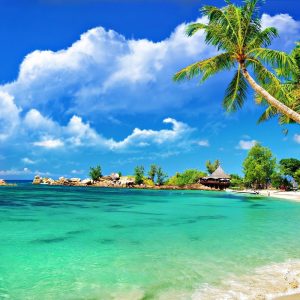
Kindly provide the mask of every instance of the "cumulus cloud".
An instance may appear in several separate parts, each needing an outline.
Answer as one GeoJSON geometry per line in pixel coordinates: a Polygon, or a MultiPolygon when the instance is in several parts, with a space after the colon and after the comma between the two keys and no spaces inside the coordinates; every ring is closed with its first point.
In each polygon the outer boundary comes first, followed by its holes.
{"type": "Polygon", "coordinates": [[[280,39],[275,40],[276,47],[279,47],[280,49],[287,50],[287,48],[294,47],[295,45],[295,41],[299,39],[298,38],[300,34],[300,22],[293,19],[290,15],[286,14],[279,14],[272,16],[271,16],[267,14],[263,14],[262,17],[262,24],[263,28],[269,27],[273,27],[277,28],[278,31],[280,36],[280,39]]]}
{"type": "Polygon", "coordinates": [[[45,148],[49,149],[53,149],[63,147],[64,145],[64,144],[60,139],[44,138],[40,141],[34,142],[33,145],[36,146],[45,148]]]}
{"type": "Polygon", "coordinates": [[[15,128],[18,126],[19,122],[19,114],[21,110],[21,109],[17,107],[14,101],[14,97],[5,92],[1,91],[0,92],[0,141],[2,141],[6,139],[13,133],[15,128]]]}
{"type": "Polygon", "coordinates": [[[249,150],[258,142],[255,140],[240,140],[237,147],[236,148],[238,149],[245,150],[249,150]]]}
{"type": "MultiPolygon", "coordinates": [[[[206,100],[198,94],[199,87],[191,83],[189,94],[186,93],[186,84],[173,84],[172,79],[173,74],[178,70],[188,64],[216,53],[216,49],[205,45],[203,33],[199,32],[190,38],[185,35],[186,24],[180,24],[168,38],[159,42],[155,42],[145,39],[138,40],[128,39],[112,30],[106,30],[101,27],[94,28],[81,35],[80,39],[68,48],[56,52],[52,51],[35,51],[27,55],[21,65],[18,77],[14,82],[1,86],[0,90],[6,91],[15,97],[16,103],[26,109],[32,109],[32,106],[43,113],[50,112],[54,114],[66,112],[84,116],[93,116],[96,110],[98,114],[114,113],[125,114],[160,111],[167,107],[180,107],[187,102],[198,99],[206,100]]],[[[29,116],[34,117],[34,110],[29,116]]],[[[201,23],[206,19],[199,19],[201,23]]]]}
{"type": "Polygon", "coordinates": [[[198,145],[204,147],[209,147],[210,145],[209,141],[205,139],[203,140],[198,141],[198,145]]]}
{"type": "Polygon", "coordinates": [[[300,144],[300,134],[295,134],[293,139],[294,139],[295,142],[299,144],[300,144]]]}
{"type": "Polygon", "coordinates": [[[24,157],[26,158],[22,158],[22,162],[26,164],[35,164],[36,162],[35,161],[30,159],[31,158],[24,157]]]}

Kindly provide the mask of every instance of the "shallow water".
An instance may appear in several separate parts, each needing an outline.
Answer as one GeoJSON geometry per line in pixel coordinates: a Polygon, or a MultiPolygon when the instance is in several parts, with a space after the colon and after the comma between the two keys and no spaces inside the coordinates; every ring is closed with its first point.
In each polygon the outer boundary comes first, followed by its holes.
{"type": "Polygon", "coordinates": [[[300,204],[276,199],[232,195],[228,193],[192,191],[159,191],[39,186],[23,184],[17,187],[4,187],[0,189],[0,299],[174,299],[206,299],[200,295],[202,290],[219,288],[227,278],[241,278],[263,266],[300,259],[300,204]]]}

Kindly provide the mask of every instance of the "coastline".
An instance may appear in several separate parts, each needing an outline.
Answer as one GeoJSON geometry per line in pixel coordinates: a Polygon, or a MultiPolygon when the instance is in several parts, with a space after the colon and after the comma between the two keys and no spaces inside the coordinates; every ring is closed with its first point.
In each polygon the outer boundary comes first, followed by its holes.
{"type": "MultiPolygon", "coordinates": [[[[300,202],[300,191],[285,191],[277,190],[267,189],[265,190],[257,190],[255,191],[257,194],[255,195],[260,195],[260,196],[276,198],[285,200],[289,200],[293,201],[300,202]]],[[[237,193],[237,194],[241,193],[246,194],[254,194],[254,192],[254,191],[249,190],[242,190],[240,191],[233,191],[233,193],[237,193]]]]}

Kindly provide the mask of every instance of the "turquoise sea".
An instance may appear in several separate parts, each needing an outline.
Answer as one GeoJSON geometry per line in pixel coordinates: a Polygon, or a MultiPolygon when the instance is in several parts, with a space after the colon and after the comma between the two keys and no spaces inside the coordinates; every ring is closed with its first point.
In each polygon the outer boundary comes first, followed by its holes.
{"type": "Polygon", "coordinates": [[[239,288],[243,286],[243,278],[267,267],[268,272],[275,278],[279,267],[286,268],[286,263],[297,262],[300,257],[300,204],[292,202],[259,197],[239,196],[224,192],[180,191],[163,191],[70,187],[36,186],[24,183],[14,187],[0,187],[0,299],[167,299],[210,299],[214,299],[222,299],[226,286],[223,282],[233,277],[239,288]],[[274,266],[274,270],[267,266],[274,266]]]}

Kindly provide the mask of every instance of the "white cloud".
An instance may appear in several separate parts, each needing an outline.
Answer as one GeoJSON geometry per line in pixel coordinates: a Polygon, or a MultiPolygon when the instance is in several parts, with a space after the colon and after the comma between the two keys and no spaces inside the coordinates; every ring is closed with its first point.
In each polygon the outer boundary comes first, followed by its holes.
{"type": "MultiPolygon", "coordinates": [[[[144,147],[155,144],[156,145],[160,145],[165,143],[169,143],[171,144],[175,142],[181,142],[189,138],[190,134],[195,130],[184,123],[171,118],[167,118],[163,120],[164,123],[172,125],[172,129],[164,129],[156,131],[149,129],[143,129],[135,128],[131,134],[121,141],[116,141],[112,139],[107,140],[107,145],[110,149],[115,150],[125,149],[131,147],[144,147]]],[[[182,144],[177,144],[178,147],[182,144]]]]}
{"type": "MultiPolygon", "coordinates": [[[[52,51],[35,51],[27,55],[21,65],[17,80],[0,88],[14,96],[17,104],[21,106],[26,110],[34,108],[39,111],[54,114],[64,111],[83,116],[92,115],[96,112],[103,115],[108,112],[116,112],[124,114],[130,114],[134,112],[141,112],[158,111],[171,106],[181,107],[185,102],[201,98],[197,92],[199,87],[193,83],[188,96],[185,92],[186,85],[172,83],[172,75],[182,67],[199,59],[207,57],[216,53],[217,49],[205,45],[203,33],[199,32],[192,37],[186,37],[185,32],[186,24],[180,24],[168,38],[159,42],[153,42],[146,39],[136,40],[132,39],[128,40],[123,36],[111,30],[106,31],[103,27],[94,28],[81,35],[80,39],[68,48],[56,52],[52,51]]],[[[197,20],[205,23],[205,18],[197,20]]],[[[39,117],[31,112],[31,117],[39,117]]]]}
{"type": "Polygon", "coordinates": [[[22,162],[26,164],[35,164],[36,162],[26,157],[24,158],[22,158],[22,162]]]}
{"type": "Polygon", "coordinates": [[[45,129],[49,130],[50,129],[54,129],[56,126],[54,122],[50,119],[46,117],[42,116],[42,115],[39,111],[35,109],[31,109],[25,116],[24,121],[24,125],[31,129],[36,129],[41,130],[45,129]]]}
{"type": "Polygon", "coordinates": [[[293,19],[290,15],[286,14],[279,14],[272,16],[271,16],[267,14],[263,14],[262,17],[262,27],[264,28],[269,27],[273,27],[277,28],[280,36],[280,39],[275,40],[276,47],[279,47],[280,49],[287,50],[286,48],[294,47],[295,45],[296,40],[298,40],[300,32],[300,22],[293,19]]]}
{"type": "Polygon", "coordinates": [[[6,139],[11,135],[13,134],[15,128],[18,126],[19,122],[19,114],[21,110],[21,109],[17,107],[14,101],[14,97],[5,92],[1,91],[0,92],[0,142],[2,139],[2,141],[6,139]]]}
{"type": "Polygon", "coordinates": [[[300,134],[295,134],[293,139],[294,139],[295,142],[299,144],[300,144],[300,134]]]}
{"type": "Polygon", "coordinates": [[[205,139],[206,140],[202,140],[198,141],[198,145],[204,147],[209,147],[210,145],[209,141],[205,139]]]}
{"type": "Polygon", "coordinates": [[[249,150],[258,142],[255,140],[240,140],[237,147],[236,148],[238,149],[245,150],[249,150]]]}
{"type": "Polygon", "coordinates": [[[43,147],[43,148],[52,149],[59,148],[64,146],[64,143],[59,139],[44,138],[43,140],[39,141],[33,143],[34,146],[43,147]]]}

